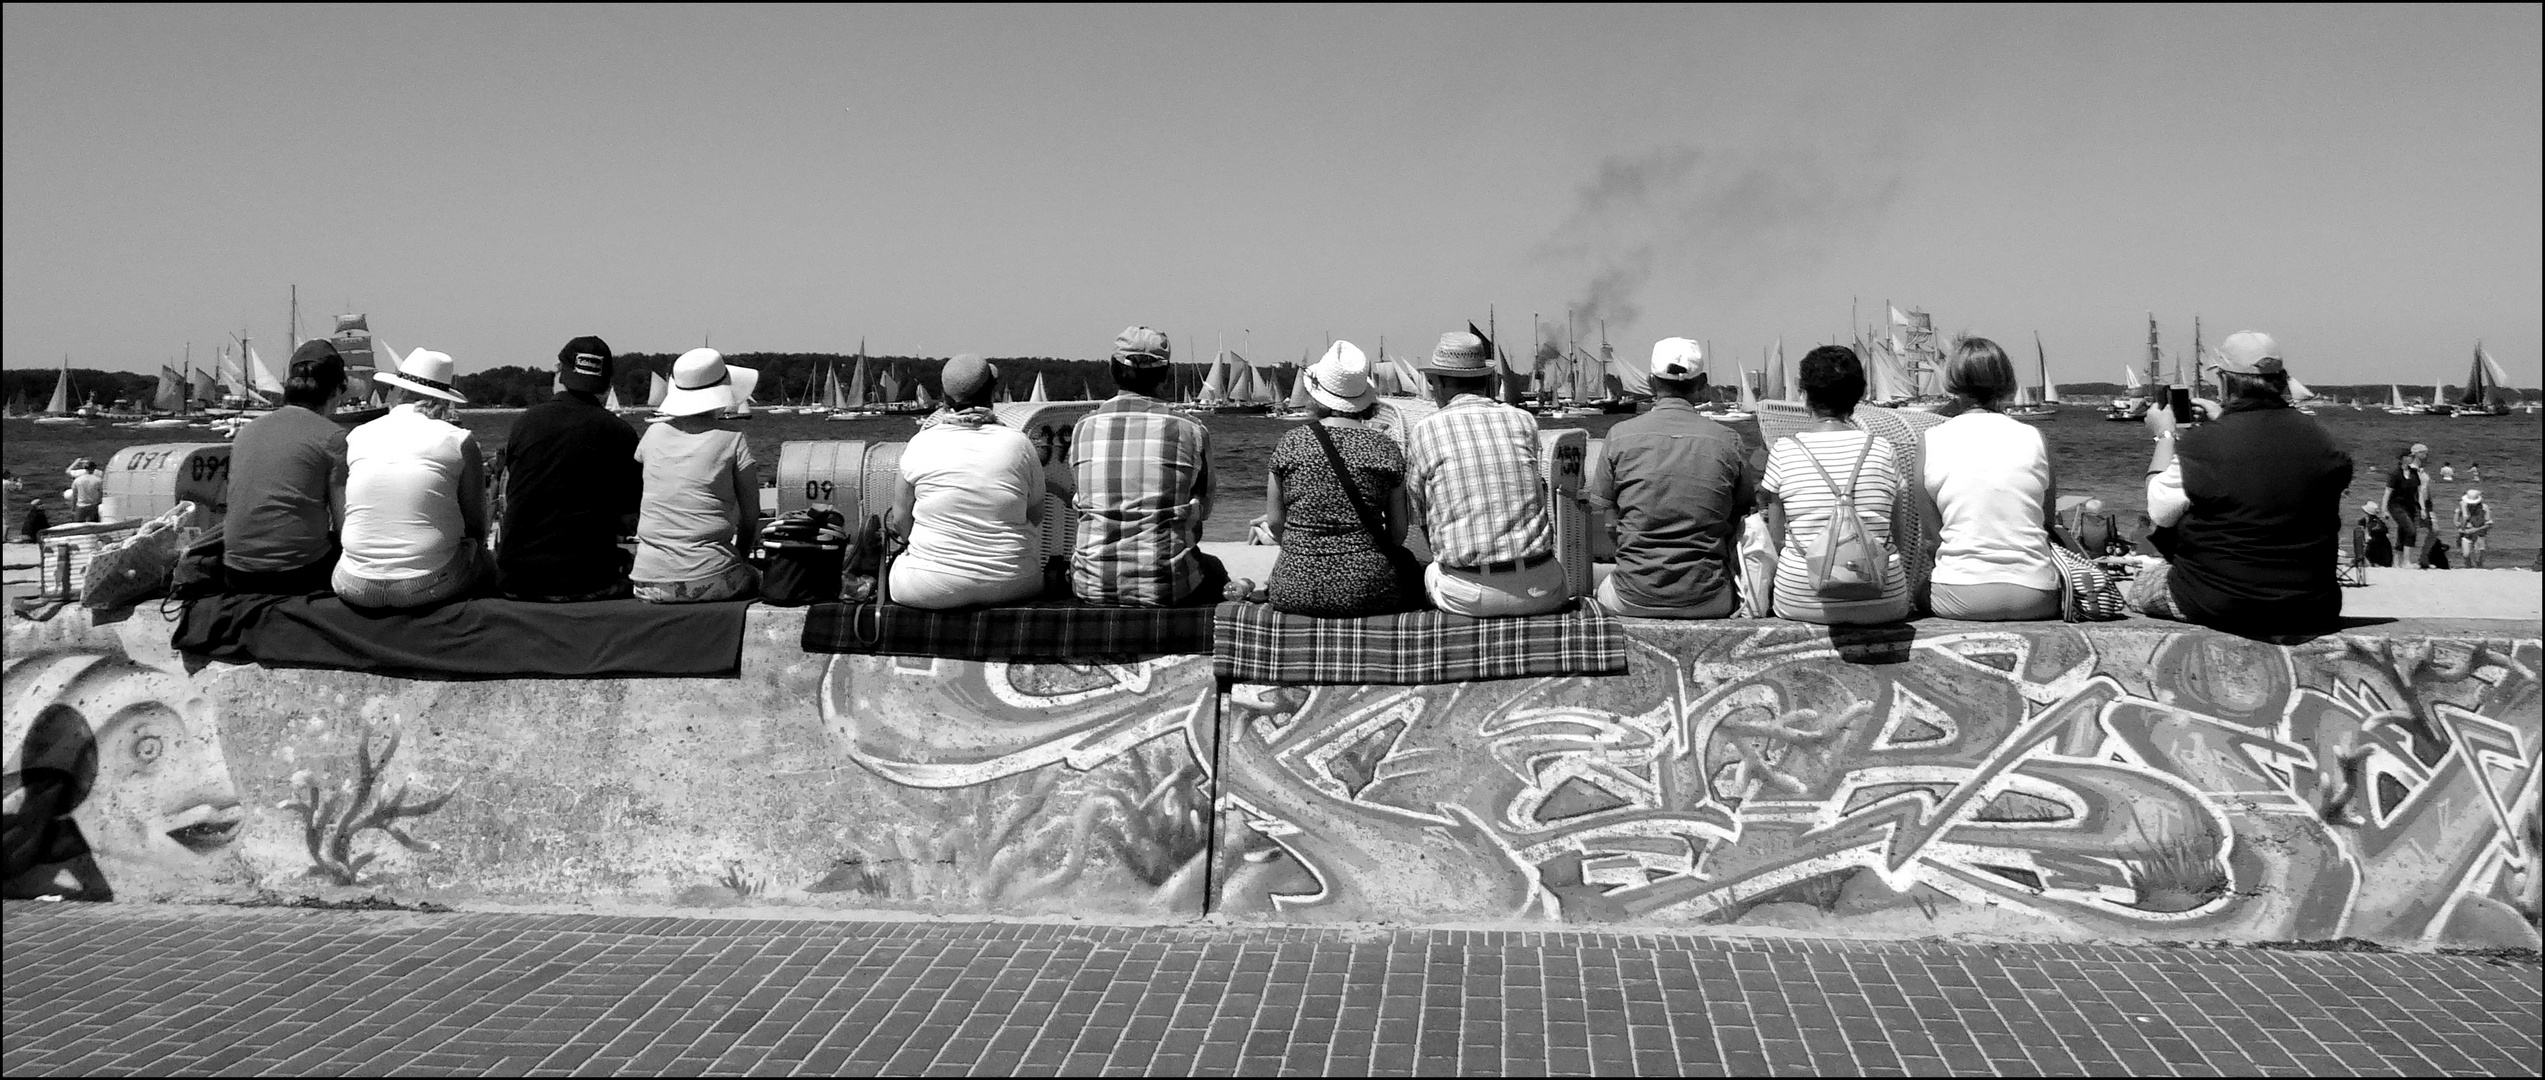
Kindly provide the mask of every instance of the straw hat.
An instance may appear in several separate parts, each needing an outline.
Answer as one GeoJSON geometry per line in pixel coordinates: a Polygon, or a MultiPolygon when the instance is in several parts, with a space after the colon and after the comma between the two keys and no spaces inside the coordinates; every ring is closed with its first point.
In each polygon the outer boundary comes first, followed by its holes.
{"type": "Polygon", "coordinates": [[[453,385],[455,362],[451,355],[427,349],[417,349],[399,360],[400,371],[375,373],[374,380],[397,386],[407,391],[464,405],[468,400],[453,385]]]}
{"type": "Polygon", "coordinates": [[[748,414],[748,398],[757,381],[758,371],[726,363],[721,353],[711,348],[698,348],[687,351],[676,360],[672,368],[671,385],[657,411],[660,416],[675,417],[715,413],[730,408],[748,414]]]}
{"type": "Polygon", "coordinates": [[[1471,332],[1452,331],[1444,333],[1435,347],[1427,363],[1419,363],[1415,366],[1421,371],[1455,377],[1472,377],[1493,374],[1495,367],[1489,345],[1482,336],[1471,332]]]}
{"type": "Polygon", "coordinates": [[[1345,413],[1357,413],[1372,406],[1380,395],[1371,381],[1369,361],[1363,351],[1348,341],[1338,340],[1305,373],[1309,396],[1329,409],[1345,413]]]}
{"type": "Polygon", "coordinates": [[[2468,489],[2463,494],[2461,498],[2462,503],[2469,505],[2479,505],[2484,501],[2480,489],[2468,489]]]}

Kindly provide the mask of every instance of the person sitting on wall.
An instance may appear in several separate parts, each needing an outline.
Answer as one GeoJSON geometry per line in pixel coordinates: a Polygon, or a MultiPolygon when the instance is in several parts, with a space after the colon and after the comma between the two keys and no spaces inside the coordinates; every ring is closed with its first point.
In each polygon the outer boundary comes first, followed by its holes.
{"type": "Polygon", "coordinates": [[[348,432],[327,416],[346,393],[346,371],[341,357],[327,339],[311,339],[297,348],[287,369],[282,406],[245,424],[232,439],[226,513],[223,528],[223,570],[227,590],[238,593],[305,595],[328,593],[338,556],[338,533],[345,519],[348,432]]]}
{"type": "Polygon", "coordinates": [[[346,441],[347,474],[342,554],[331,577],[335,593],[350,606],[380,609],[419,609],[475,594],[492,581],[492,564],[483,546],[487,525],[483,461],[472,433],[450,421],[454,406],[467,401],[451,382],[455,365],[450,355],[420,348],[401,361],[401,371],[376,374],[392,405],[387,413],[352,430],[346,441]]]}
{"type": "Polygon", "coordinates": [[[642,494],[642,473],[635,460],[638,434],[602,403],[614,369],[610,349],[601,338],[585,335],[571,340],[559,353],[557,380],[562,390],[517,417],[497,461],[496,474],[503,478],[497,567],[499,591],[513,600],[563,602],[621,599],[631,595],[628,554],[618,546],[618,537],[632,533],[642,494]]]}
{"type": "Polygon", "coordinates": [[[1737,432],[1694,409],[1708,390],[1701,347],[1692,339],[1674,336],[1655,343],[1650,360],[1652,410],[1616,425],[1605,438],[1604,469],[1596,469],[1585,495],[1593,507],[1613,514],[1617,532],[1615,572],[1602,581],[1595,595],[1599,605],[1616,614],[1655,618],[1724,618],[1737,608],[1736,532],[1752,501],[1755,478],[1737,432]]]}
{"type": "Polygon", "coordinates": [[[74,523],[93,523],[102,521],[102,504],[104,483],[101,471],[92,458],[80,457],[74,461],[67,471],[71,478],[70,485],[63,493],[64,500],[72,506],[74,523]]]}
{"type": "Polygon", "coordinates": [[[1279,611],[1316,617],[1347,618],[1399,612],[1419,606],[1421,598],[1401,578],[1390,552],[1401,549],[1410,513],[1404,483],[1406,460],[1395,440],[1366,426],[1379,406],[1366,355],[1349,341],[1337,341],[1299,376],[1305,383],[1310,421],[1284,432],[1272,452],[1267,480],[1267,529],[1281,548],[1268,580],[1269,603],[1279,611]]]}
{"type": "Polygon", "coordinates": [[[1201,550],[1199,541],[1215,495],[1209,429],[1158,400],[1171,379],[1171,346],[1163,330],[1133,325],[1117,336],[1110,369],[1118,393],[1075,424],[1071,451],[1079,529],[1070,569],[1071,591],[1087,603],[1156,607],[1214,603],[1253,592],[1253,582],[1230,580],[1223,562],[1201,550]]]}
{"type": "Polygon", "coordinates": [[[1904,484],[1892,444],[1855,426],[1851,419],[1867,385],[1858,355],[1845,346],[1822,346],[1804,356],[1797,374],[1815,422],[1809,430],[1776,441],[1759,488],[1771,539],[1779,552],[1773,590],[1773,611],[1780,618],[1829,626],[1897,622],[1910,615],[1911,602],[1905,568],[1891,548],[1893,531],[1890,513],[1904,484]],[[1852,600],[1823,597],[1809,570],[1811,545],[1836,523],[1840,496],[1850,497],[1864,531],[1879,549],[1881,565],[1869,568],[1879,586],[1877,595],[1852,600]]]}
{"type": "Polygon", "coordinates": [[[1517,616],[1557,611],[1570,603],[1564,567],[1557,561],[1535,417],[1491,398],[1498,368],[1488,343],[1480,335],[1455,331],[1444,334],[1422,370],[1431,374],[1438,411],[1416,423],[1406,435],[1407,484],[1416,516],[1422,521],[1436,558],[1424,575],[1430,600],[1442,611],[1476,617],[1517,616]]]}
{"type": "Polygon", "coordinates": [[[918,608],[949,609],[1029,600],[1041,592],[1044,580],[1038,540],[1046,483],[1037,448],[1027,434],[999,424],[992,409],[1001,373],[978,354],[965,353],[948,360],[940,371],[945,403],[910,440],[899,459],[901,486],[886,523],[909,542],[888,568],[887,592],[892,603],[918,608]]]}
{"type": "Polygon", "coordinates": [[[2288,633],[2323,628],[2338,618],[2343,603],[2338,581],[2341,495],[2353,476],[2353,462],[2317,421],[2289,407],[2284,354],[2271,336],[2247,330],[2228,336],[2214,353],[2224,411],[2217,420],[2178,437],[2170,410],[2151,409],[2145,419],[2156,440],[2148,471],[2148,505],[2155,524],[2170,530],[2169,563],[2140,572],[2131,586],[2131,605],[2148,615],[2245,633],[2288,633]]]}
{"type": "Polygon", "coordinates": [[[642,495],[636,531],[638,546],[631,572],[634,597],[650,603],[703,603],[747,598],[758,593],[759,575],[741,555],[755,544],[760,526],[756,464],[741,430],[722,415],[747,401],[758,371],[728,364],[717,350],[700,348],[687,351],[674,362],[670,387],[634,453],[642,471],[642,495]]]}
{"type": "Polygon", "coordinates": [[[1980,621],[2057,620],[2061,614],[2060,577],[2051,560],[2049,526],[2056,518],[2056,479],[2044,439],[2036,427],[2005,416],[1999,409],[2018,389],[2013,364],[1996,343],[1984,338],[1965,338],[1957,344],[1944,370],[1947,387],[1961,409],[1956,416],[1921,433],[1923,505],[1939,542],[1931,582],[1930,610],[1939,617],[1980,621]]]}

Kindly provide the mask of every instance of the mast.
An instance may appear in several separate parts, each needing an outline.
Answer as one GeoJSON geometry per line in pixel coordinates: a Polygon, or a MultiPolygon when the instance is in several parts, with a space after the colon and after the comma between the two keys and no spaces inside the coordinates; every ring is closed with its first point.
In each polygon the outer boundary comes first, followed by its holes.
{"type": "Polygon", "coordinates": [[[2159,400],[2162,392],[2159,388],[2163,383],[2157,323],[2151,309],[2148,313],[2148,366],[2147,387],[2151,403],[2159,400]]]}
{"type": "Polygon", "coordinates": [[[2191,387],[2195,398],[2202,398],[2202,368],[2205,363],[2206,352],[2201,327],[2200,316],[2195,314],[2195,331],[2193,345],[2193,362],[2191,387]]]}

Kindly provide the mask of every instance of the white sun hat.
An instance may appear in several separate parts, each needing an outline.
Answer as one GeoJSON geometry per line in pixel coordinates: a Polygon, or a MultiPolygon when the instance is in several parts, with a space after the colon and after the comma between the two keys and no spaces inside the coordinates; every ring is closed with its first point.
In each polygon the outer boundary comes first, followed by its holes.
{"type": "Polygon", "coordinates": [[[388,383],[408,391],[464,405],[468,402],[453,384],[455,360],[446,353],[418,348],[398,361],[400,371],[378,371],[374,377],[376,381],[388,383]]]}
{"type": "Polygon", "coordinates": [[[1363,351],[1348,341],[1338,340],[1306,371],[1307,389],[1311,397],[1328,408],[1342,413],[1357,413],[1372,406],[1380,395],[1371,381],[1369,361],[1363,351]]]}
{"type": "Polygon", "coordinates": [[[684,352],[673,364],[669,391],[657,408],[658,415],[674,417],[716,413],[729,409],[747,410],[748,394],[757,381],[757,371],[727,364],[720,351],[701,347],[684,352]]]}

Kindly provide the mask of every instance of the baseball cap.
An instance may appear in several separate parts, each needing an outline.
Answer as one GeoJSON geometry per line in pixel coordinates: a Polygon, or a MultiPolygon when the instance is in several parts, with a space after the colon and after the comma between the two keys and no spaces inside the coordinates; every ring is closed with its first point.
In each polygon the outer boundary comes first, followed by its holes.
{"type": "Polygon", "coordinates": [[[1149,327],[1136,325],[1127,328],[1117,336],[1112,354],[1112,360],[1135,367],[1154,367],[1166,365],[1171,360],[1171,346],[1164,331],[1149,327]]]}
{"type": "Polygon", "coordinates": [[[605,342],[596,336],[585,335],[574,338],[558,354],[558,381],[568,389],[588,393],[600,393],[607,389],[611,366],[611,351],[605,342]]]}
{"type": "Polygon", "coordinates": [[[1702,373],[1703,357],[1702,348],[1697,341],[1683,337],[1673,337],[1658,340],[1653,347],[1650,362],[1650,372],[1655,377],[1676,381],[1694,380],[1702,373]]]}
{"type": "Polygon", "coordinates": [[[2240,331],[2225,338],[2215,352],[2212,366],[2215,370],[2243,374],[2264,374],[2285,372],[2284,358],[2277,342],[2267,334],[2253,331],[2240,331]]]}

